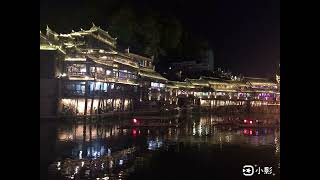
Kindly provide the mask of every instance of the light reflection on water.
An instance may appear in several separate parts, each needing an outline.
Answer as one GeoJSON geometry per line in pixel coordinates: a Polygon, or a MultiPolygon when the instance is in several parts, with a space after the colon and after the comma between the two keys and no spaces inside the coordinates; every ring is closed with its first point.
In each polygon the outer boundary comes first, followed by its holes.
{"type": "Polygon", "coordinates": [[[140,163],[144,164],[145,159],[153,152],[159,152],[168,150],[174,144],[175,151],[179,152],[181,148],[177,144],[195,145],[200,153],[204,147],[212,145],[217,145],[221,152],[229,145],[235,145],[253,147],[273,147],[275,156],[279,156],[280,152],[280,136],[279,129],[263,128],[236,128],[221,126],[216,126],[217,122],[227,121],[233,118],[212,116],[207,116],[188,118],[181,128],[153,129],[120,129],[120,122],[104,123],[80,123],[69,126],[60,125],[57,130],[57,143],[56,148],[57,154],[57,161],[52,163],[56,170],[53,174],[71,179],[89,178],[112,179],[125,179],[138,168],[140,163]]]}

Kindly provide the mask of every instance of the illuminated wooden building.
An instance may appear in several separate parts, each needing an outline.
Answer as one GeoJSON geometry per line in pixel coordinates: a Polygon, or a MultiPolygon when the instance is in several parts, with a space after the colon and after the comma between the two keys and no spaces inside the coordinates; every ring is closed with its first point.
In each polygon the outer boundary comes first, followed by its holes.
{"type": "Polygon", "coordinates": [[[234,106],[244,105],[248,102],[253,106],[269,105],[274,104],[279,104],[279,100],[280,94],[276,88],[276,84],[266,79],[260,78],[246,78],[242,81],[238,80],[227,80],[219,78],[203,77],[198,78],[200,79],[186,79],[185,82],[179,82],[169,81],[168,86],[170,93],[170,102],[173,102],[179,105],[178,101],[187,101],[191,105],[195,107],[201,107],[212,108],[216,107],[225,106],[236,105],[234,106]]]}
{"type": "Polygon", "coordinates": [[[211,108],[223,106],[236,105],[243,105],[247,102],[250,102],[252,106],[257,106],[271,104],[279,104],[280,98],[280,94],[276,83],[260,78],[245,78],[242,80],[228,80],[220,78],[204,77],[197,79],[187,79],[183,82],[169,81],[154,70],[153,59],[129,52],[129,48],[125,51],[120,51],[117,47],[117,39],[112,37],[109,33],[94,25],[88,30],[81,30],[77,32],[73,31],[68,34],[59,34],[53,31],[48,26],[45,34],[40,32],[40,106],[41,116],[55,116],[59,114],[68,115],[85,115],[100,114],[117,111],[118,112],[126,112],[133,111],[140,108],[144,109],[150,106],[156,105],[156,107],[186,107],[190,106],[211,108]]]}
{"type": "MultiPolygon", "coordinates": [[[[73,31],[68,34],[58,34],[47,27],[46,34],[40,34],[40,54],[44,51],[51,51],[56,52],[60,51],[63,55],[59,57],[60,67],[54,69],[55,74],[53,78],[59,83],[55,91],[61,93],[56,96],[59,112],[66,115],[80,115],[99,114],[117,111],[132,111],[136,107],[142,106],[152,102],[161,103],[169,102],[167,88],[167,79],[163,77],[158,73],[154,71],[153,59],[129,52],[129,50],[123,51],[117,50],[117,41],[107,32],[98,27],[93,24],[89,30],[81,30],[77,32],[73,31]]],[[[39,61],[44,62],[41,56],[39,61]]]]}
{"type": "Polygon", "coordinates": [[[193,86],[190,82],[188,82],[169,81],[168,82],[167,87],[169,104],[172,106],[180,106],[178,107],[192,105],[195,103],[194,100],[194,89],[197,87],[193,86]]]}
{"type": "Polygon", "coordinates": [[[62,60],[63,65],[56,77],[61,84],[60,90],[61,94],[59,98],[59,111],[66,114],[75,115],[75,114],[82,115],[111,112],[109,111],[129,111],[133,109],[133,101],[135,96],[138,92],[138,83],[137,81],[139,69],[139,64],[133,60],[124,52],[118,52],[116,49],[116,39],[111,37],[108,33],[94,25],[88,30],[82,30],[78,32],[73,32],[69,34],[58,34],[48,28],[46,37],[49,42],[53,42],[59,45],[65,54],[62,60]]]}
{"type": "Polygon", "coordinates": [[[250,87],[252,96],[251,103],[253,106],[266,105],[270,103],[270,102],[279,103],[280,99],[280,94],[277,83],[269,81],[268,79],[262,78],[245,77],[243,81],[247,83],[250,87]]]}
{"type": "Polygon", "coordinates": [[[168,102],[167,95],[167,84],[168,80],[162,76],[157,72],[154,70],[153,59],[149,58],[129,52],[129,49],[127,49],[126,55],[130,57],[133,61],[139,64],[139,69],[138,76],[139,74],[138,82],[139,86],[138,87],[139,97],[136,102],[137,108],[140,104],[143,107],[150,106],[148,105],[154,104],[163,105],[167,100],[168,102]]]}

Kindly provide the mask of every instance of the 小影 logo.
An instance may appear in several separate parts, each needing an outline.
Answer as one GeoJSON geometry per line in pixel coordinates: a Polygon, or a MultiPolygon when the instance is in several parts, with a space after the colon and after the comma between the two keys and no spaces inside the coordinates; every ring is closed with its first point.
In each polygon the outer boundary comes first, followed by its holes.
{"type": "Polygon", "coordinates": [[[246,176],[252,176],[254,173],[254,167],[251,165],[244,165],[243,168],[243,175],[246,176]]]}

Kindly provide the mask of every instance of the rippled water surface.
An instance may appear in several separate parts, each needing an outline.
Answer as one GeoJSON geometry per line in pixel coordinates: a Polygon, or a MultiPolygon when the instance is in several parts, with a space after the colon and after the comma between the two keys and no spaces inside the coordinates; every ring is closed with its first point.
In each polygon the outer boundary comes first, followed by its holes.
{"type": "MultiPolygon", "coordinates": [[[[209,115],[191,115],[180,116],[177,121],[182,122],[181,127],[175,128],[121,129],[120,126],[131,120],[127,118],[104,119],[65,123],[41,123],[41,176],[50,179],[174,179],[212,179],[216,178],[223,179],[248,179],[243,174],[243,165],[251,165],[255,167],[253,177],[260,179],[279,179],[280,169],[280,128],[237,128],[229,126],[217,126],[216,123],[244,117],[233,117],[209,115]],[[263,171],[269,169],[270,174],[263,171]]],[[[258,117],[272,121],[278,117],[258,117]]]]}

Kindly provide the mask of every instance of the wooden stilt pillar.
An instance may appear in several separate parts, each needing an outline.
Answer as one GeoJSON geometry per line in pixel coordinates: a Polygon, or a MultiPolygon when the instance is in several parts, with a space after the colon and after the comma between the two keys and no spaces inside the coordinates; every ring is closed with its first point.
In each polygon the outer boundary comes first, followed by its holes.
{"type": "Polygon", "coordinates": [[[92,97],[90,111],[90,115],[94,114],[93,113],[93,105],[95,94],[95,84],[96,84],[94,81],[93,90],[93,96],[92,97]]]}
{"type": "Polygon", "coordinates": [[[88,102],[88,96],[90,88],[89,87],[88,80],[85,84],[85,105],[84,109],[85,107],[84,111],[84,115],[87,115],[87,108],[88,104],[87,106],[88,102]]]}

